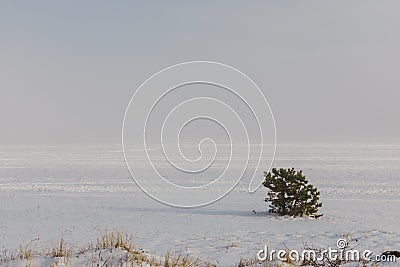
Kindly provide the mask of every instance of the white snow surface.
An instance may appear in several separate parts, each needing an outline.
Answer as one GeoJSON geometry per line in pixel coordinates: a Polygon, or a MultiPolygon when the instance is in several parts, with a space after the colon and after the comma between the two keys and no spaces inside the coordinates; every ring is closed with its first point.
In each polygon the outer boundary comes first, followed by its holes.
{"type": "MultiPolygon", "coordinates": [[[[226,197],[216,203],[202,208],[188,209],[171,208],[155,201],[142,192],[131,178],[124,161],[121,145],[72,145],[0,146],[0,250],[17,250],[20,244],[29,244],[38,251],[55,246],[62,235],[69,246],[76,250],[97,239],[105,229],[119,229],[133,235],[137,248],[153,255],[162,255],[169,251],[209,260],[221,266],[233,266],[241,257],[250,258],[266,245],[271,249],[289,248],[301,250],[306,242],[322,248],[335,247],[337,239],[346,234],[357,240],[357,248],[361,250],[368,249],[377,254],[387,250],[400,250],[400,145],[279,145],[273,167],[294,167],[302,170],[310,182],[320,190],[323,216],[319,219],[280,217],[266,213],[267,205],[263,200],[267,192],[263,186],[254,194],[247,193],[248,180],[244,180],[226,197]]],[[[164,163],[161,152],[158,161],[162,172],[168,175],[170,166],[164,163]]],[[[225,167],[217,163],[213,171],[217,172],[225,167]]],[[[152,189],[163,191],[162,187],[155,184],[152,189]]],[[[174,179],[185,181],[186,175],[174,179]]]]}

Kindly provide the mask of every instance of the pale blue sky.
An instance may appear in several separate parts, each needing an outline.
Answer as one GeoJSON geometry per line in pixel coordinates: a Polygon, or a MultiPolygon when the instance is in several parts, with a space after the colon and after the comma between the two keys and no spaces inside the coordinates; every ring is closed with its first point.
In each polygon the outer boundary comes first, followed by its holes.
{"type": "Polygon", "coordinates": [[[243,71],[258,83],[269,100],[275,115],[280,143],[400,143],[400,52],[400,1],[269,1],[249,2],[219,1],[183,2],[163,1],[148,3],[129,1],[1,1],[0,9],[0,144],[119,142],[123,115],[127,104],[135,89],[152,74],[170,65],[191,60],[210,60],[229,64],[243,71]]]}

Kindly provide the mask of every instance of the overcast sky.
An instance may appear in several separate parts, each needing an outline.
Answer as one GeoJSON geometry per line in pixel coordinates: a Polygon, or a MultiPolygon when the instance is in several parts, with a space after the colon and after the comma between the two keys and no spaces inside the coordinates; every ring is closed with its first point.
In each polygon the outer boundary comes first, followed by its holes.
{"type": "Polygon", "coordinates": [[[400,1],[262,1],[258,2],[208,1],[188,2],[159,1],[148,4],[131,1],[2,1],[0,5],[0,144],[61,143],[120,143],[122,119],[127,105],[135,89],[152,74],[170,65],[191,60],[209,60],[228,64],[246,73],[260,86],[270,103],[276,119],[279,143],[400,143],[400,1]]]}

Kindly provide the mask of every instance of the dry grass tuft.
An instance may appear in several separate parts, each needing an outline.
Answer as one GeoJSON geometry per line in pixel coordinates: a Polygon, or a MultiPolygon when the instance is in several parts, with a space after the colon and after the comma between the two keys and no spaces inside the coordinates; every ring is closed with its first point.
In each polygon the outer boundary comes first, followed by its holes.
{"type": "Polygon", "coordinates": [[[198,258],[192,258],[188,256],[190,255],[181,256],[183,255],[175,255],[170,252],[165,253],[164,262],[164,267],[198,267],[203,266],[210,267],[215,266],[214,264],[207,262],[203,262],[198,258]]]}
{"type": "Polygon", "coordinates": [[[8,263],[17,259],[18,258],[18,254],[17,252],[13,252],[9,250],[5,249],[1,252],[0,259],[0,263],[8,263]]]}
{"type": "Polygon", "coordinates": [[[255,257],[253,258],[247,259],[245,258],[241,258],[236,266],[239,267],[250,267],[263,266],[267,267],[268,266],[266,262],[264,265],[260,265],[260,264],[259,260],[255,257]]]}
{"type": "Polygon", "coordinates": [[[32,259],[34,254],[30,244],[24,246],[20,245],[18,252],[18,258],[22,260],[28,260],[32,259]]]}
{"type": "Polygon", "coordinates": [[[120,249],[129,252],[133,252],[135,251],[134,246],[132,240],[133,239],[126,234],[124,236],[123,232],[117,230],[111,231],[105,230],[100,239],[97,239],[96,249],[120,249]]]}
{"type": "Polygon", "coordinates": [[[59,258],[63,257],[65,258],[69,257],[71,253],[71,249],[67,248],[65,243],[64,241],[64,237],[62,236],[57,246],[53,248],[52,249],[50,255],[53,258],[59,258]]]}

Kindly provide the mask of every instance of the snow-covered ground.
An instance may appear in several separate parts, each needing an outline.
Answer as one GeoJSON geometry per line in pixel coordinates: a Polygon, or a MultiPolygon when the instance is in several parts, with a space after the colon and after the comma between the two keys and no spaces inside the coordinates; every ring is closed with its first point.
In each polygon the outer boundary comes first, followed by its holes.
{"type": "MultiPolygon", "coordinates": [[[[39,251],[56,246],[62,235],[70,247],[76,250],[97,239],[105,229],[119,229],[133,235],[137,248],[154,255],[163,255],[168,251],[209,260],[221,266],[233,266],[241,257],[250,258],[266,245],[271,249],[289,248],[302,250],[305,242],[322,248],[335,247],[337,239],[344,235],[349,235],[354,239],[359,250],[369,249],[378,254],[386,250],[400,250],[400,146],[344,145],[279,145],[274,167],[293,167],[303,170],[309,181],[321,191],[323,218],[317,219],[277,217],[265,213],[266,205],[263,200],[266,193],[263,187],[253,195],[246,192],[248,181],[244,181],[226,197],[214,204],[206,207],[193,209],[181,209],[165,206],[149,198],[133,182],[125,165],[120,145],[78,146],[0,146],[0,250],[18,249],[20,244],[30,244],[34,250],[39,251]]],[[[165,165],[164,171],[167,175],[169,166],[165,165]]],[[[164,190],[154,184],[154,190],[164,190]]]]}

